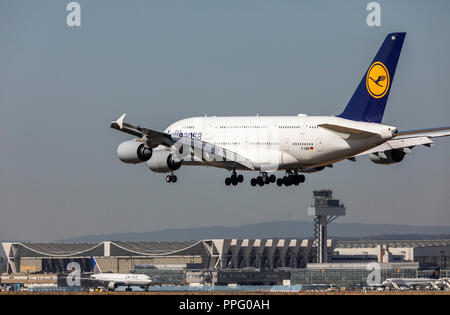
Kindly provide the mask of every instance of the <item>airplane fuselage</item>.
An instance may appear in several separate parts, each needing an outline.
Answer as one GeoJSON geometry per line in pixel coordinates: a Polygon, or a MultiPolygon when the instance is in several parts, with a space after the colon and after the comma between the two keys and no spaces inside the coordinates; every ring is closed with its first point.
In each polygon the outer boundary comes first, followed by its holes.
{"type": "MultiPolygon", "coordinates": [[[[395,137],[396,127],[374,123],[360,122],[334,117],[297,115],[299,116],[247,116],[225,117],[197,117],[184,119],[171,124],[164,132],[176,137],[191,138],[219,146],[236,153],[252,161],[256,170],[271,169],[283,170],[288,169],[306,169],[335,163],[377,146],[395,137]],[[371,133],[350,134],[323,127],[324,125],[343,126],[349,129],[364,130],[371,133]]],[[[184,165],[202,165],[206,162],[198,160],[184,163],[184,165]]],[[[216,166],[221,167],[218,163],[216,166]]]]}
{"type": "Polygon", "coordinates": [[[147,275],[137,274],[128,274],[106,273],[101,273],[99,274],[95,274],[91,276],[94,279],[99,281],[115,283],[126,286],[148,286],[153,282],[147,275]]]}
{"type": "Polygon", "coordinates": [[[431,278],[394,278],[390,279],[386,279],[382,284],[383,286],[391,288],[406,287],[417,287],[429,285],[441,285],[442,287],[442,280],[431,278]]]}

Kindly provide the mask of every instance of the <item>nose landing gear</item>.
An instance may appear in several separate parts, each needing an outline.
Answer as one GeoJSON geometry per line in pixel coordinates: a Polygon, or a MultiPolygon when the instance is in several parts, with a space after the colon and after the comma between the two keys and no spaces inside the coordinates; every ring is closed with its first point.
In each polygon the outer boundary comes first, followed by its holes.
{"type": "Polygon", "coordinates": [[[166,176],[166,182],[169,183],[175,183],[177,180],[177,176],[172,173],[171,174],[166,176]]]}

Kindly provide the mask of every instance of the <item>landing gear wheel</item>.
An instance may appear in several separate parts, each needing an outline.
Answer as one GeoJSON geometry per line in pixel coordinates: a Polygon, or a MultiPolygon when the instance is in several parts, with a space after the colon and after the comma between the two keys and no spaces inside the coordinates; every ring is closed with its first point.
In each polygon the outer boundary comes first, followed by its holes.
{"type": "Polygon", "coordinates": [[[301,183],[304,183],[305,181],[305,176],[303,175],[298,175],[299,179],[300,184],[301,183]]]}
{"type": "Polygon", "coordinates": [[[257,185],[258,183],[256,178],[252,178],[250,182],[251,183],[251,187],[252,185],[253,187],[257,185]]]}
{"type": "Polygon", "coordinates": [[[177,180],[177,176],[176,175],[172,175],[172,183],[175,183],[177,180]]]}
{"type": "Polygon", "coordinates": [[[283,179],[281,178],[279,178],[276,180],[277,186],[282,186],[283,184],[283,179]]]}
{"type": "Polygon", "coordinates": [[[171,175],[167,175],[166,178],[166,182],[168,183],[172,182],[172,176],[171,175]]]}
{"type": "Polygon", "coordinates": [[[273,175],[270,175],[269,179],[270,177],[270,182],[273,183],[277,182],[276,181],[276,176],[272,174],[273,175]]]}
{"type": "Polygon", "coordinates": [[[264,185],[264,181],[262,177],[260,175],[259,177],[258,175],[257,180],[259,186],[263,186],[264,185]]]}
{"type": "Polygon", "coordinates": [[[286,186],[290,186],[292,184],[290,178],[288,176],[284,176],[283,179],[283,184],[286,186]]]}
{"type": "Polygon", "coordinates": [[[266,177],[264,180],[264,184],[268,185],[269,183],[270,185],[270,181],[271,182],[269,177],[266,177]]]}
{"type": "Polygon", "coordinates": [[[238,175],[237,175],[235,170],[234,169],[230,177],[225,180],[225,184],[228,186],[231,185],[235,186],[238,184],[243,182],[244,180],[244,176],[240,174],[238,175]]]}

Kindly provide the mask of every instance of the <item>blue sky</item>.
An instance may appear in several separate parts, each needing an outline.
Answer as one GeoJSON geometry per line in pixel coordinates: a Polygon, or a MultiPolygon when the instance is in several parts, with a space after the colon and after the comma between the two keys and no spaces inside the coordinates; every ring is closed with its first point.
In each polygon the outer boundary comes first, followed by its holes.
{"type": "Polygon", "coordinates": [[[418,148],[400,164],[387,167],[373,164],[365,157],[354,163],[345,161],[323,172],[307,176],[307,182],[301,187],[282,189],[271,186],[255,189],[248,184],[251,174],[246,174],[246,183],[237,189],[223,187],[226,171],[194,167],[180,169],[177,185],[166,185],[161,174],[152,173],[144,166],[124,166],[115,155],[117,145],[128,137],[108,128],[109,123],[125,111],[129,120],[160,131],[172,122],[185,117],[209,115],[332,115],[342,111],[387,33],[406,30],[407,35],[384,118],[385,123],[397,126],[400,130],[450,125],[450,58],[448,1],[380,1],[382,10],[381,27],[367,27],[367,1],[268,1],[264,0],[114,1],[81,1],[81,28],[71,28],[66,25],[66,2],[58,0],[38,1],[0,1],[0,140],[0,239],[52,240],[88,234],[149,231],[167,228],[241,224],[265,221],[292,219],[311,220],[305,215],[314,189],[329,188],[347,205],[348,215],[340,222],[387,223],[423,225],[449,225],[450,139],[437,140],[435,149],[418,148]]]}

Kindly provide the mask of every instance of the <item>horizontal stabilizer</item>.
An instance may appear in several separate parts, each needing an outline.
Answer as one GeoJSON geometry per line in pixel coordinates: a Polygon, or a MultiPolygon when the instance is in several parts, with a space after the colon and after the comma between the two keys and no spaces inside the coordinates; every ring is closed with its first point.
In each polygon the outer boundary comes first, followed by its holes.
{"type": "Polygon", "coordinates": [[[353,135],[375,135],[375,133],[366,130],[353,128],[348,127],[340,125],[326,123],[324,124],[319,124],[318,126],[334,131],[341,133],[353,135]]]}

